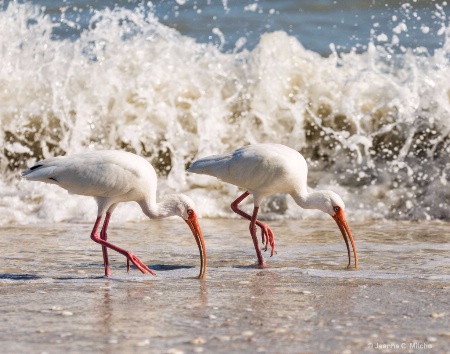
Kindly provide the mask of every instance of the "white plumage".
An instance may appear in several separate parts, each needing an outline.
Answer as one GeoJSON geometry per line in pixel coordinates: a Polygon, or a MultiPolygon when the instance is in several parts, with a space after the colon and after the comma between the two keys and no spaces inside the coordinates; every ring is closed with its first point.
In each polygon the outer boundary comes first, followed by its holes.
{"type": "Polygon", "coordinates": [[[285,193],[290,194],[298,205],[306,209],[317,209],[329,214],[334,218],[341,231],[347,247],[349,259],[348,267],[351,263],[348,237],[351,242],[355,258],[355,267],[357,267],[357,254],[352,235],[344,215],[345,205],[341,198],[335,193],[331,191],[317,191],[309,193],[307,189],[307,165],[303,156],[298,152],[286,146],[278,144],[256,144],[243,147],[226,154],[210,156],[194,161],[188,170],[189,172],[214,176],[225,182],[241,187],[247,191],[232,203],[231,207],[235,212],[251,221],[250,228],[258,259],[259,265],[264,265],[264,260],[261,254],[256,236],[256,224],[261,228],[263,243],[266,242],[266,249],[269,242],[272,248],[271,256],[275,251],[273,232],[268,226],[257,219],[258,210],[262,200],[270,195],[278,193],[285,193]],[[254,202],[253,216],[251,216],[238,208],[239,203],[249,195],[253,194],[254,202]]]}
{"type": "Polygon", "coordinates": [[[201,230],[197,220],[194,202],[188,197],[182,194],[166,195],[158,204],[156,200],[157,178],[155,170],[147,160],[137,155],[122,151],[109,150],[91,152],[70,156],[62,156],[50,158],[37,162],[34,166],[23,172],[22,177],[28,180],[55,184],[74,194],[92,196],[96,199],[98,206],[98,214],[91,237],[94,241],[102,245],[106,277],[110,275],[110,269],[107,252],[108,247],[126,256],[128,271],[130,260],[141,272],[154,274],[138,257],[108,242],[106,233],[110,217],[118,203],[132,201],[138,202],[144,214],[151,218],[163,218],[176,215],[184,219],[189,226],[195,238],[200,251],[201,265],[199,277],[203,278],[206,270],[206,250],[201,230]],[[97,231],[104,214],[107,213],[99,237],[97,231]]]}

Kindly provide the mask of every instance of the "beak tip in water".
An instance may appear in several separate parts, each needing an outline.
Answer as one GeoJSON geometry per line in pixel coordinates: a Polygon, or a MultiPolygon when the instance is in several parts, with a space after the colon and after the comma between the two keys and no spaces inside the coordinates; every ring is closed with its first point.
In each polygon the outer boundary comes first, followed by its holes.
{"type": "Polygon", "coordinates": [[[185,220],[192,232],[198,246],[200,255],[200,261],[201,263],[200,268],[200,272],[198,276],[198,279],[204,279],[206,271],[206,249],[201,229],[196,216],[195,217],[195,214],[187,220],[185,220]]]}
{"type": "Polygon", "coordinates": [[[349,239],[351,244],[353,251],[355,262],[354,270],[358,269],[358,258],[356,248],[352,234],[348,225],[343,211],[340,211],[333,216],[333,218],[336,222],[341,232],[345,242],[348,254],[349,263],[348,263],[347,267],[350,271],[351,265],[351,257],[349,243],[349,239]]]}

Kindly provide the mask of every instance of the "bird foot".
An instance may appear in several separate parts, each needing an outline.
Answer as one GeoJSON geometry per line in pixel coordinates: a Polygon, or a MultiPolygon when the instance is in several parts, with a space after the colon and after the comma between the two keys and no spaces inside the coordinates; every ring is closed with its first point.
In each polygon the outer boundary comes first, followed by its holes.
{"type": "MultiPolygon", "coordinates": [[[[273,248],[271,248],[271,252],[270,257],[271,257],[275,254],[277,254],[277,251],[273,248]]],[[[264,249],[265,253],[266,252],[268,248],[267,249],[267,245],[264,249]]]]}
{"type": "Polygon", "coordinates": [[[267,266],[266,262],[262,261],[264,262],[260,263],[258,261],[258,264],[256,266],[259,268],[266,268],[267,266]]]}
{"type": "Polygon", "coordinates": [[[264,251],[267,251],[268,247],[269,243],[271,247],[271,257],[278,252],[275,249],[275,244],[274,235],[272,231],[268,225],[261,223],[260,228],[261,226],[261,232],[262,242],[265,246],[264,251]]]}
{"type": "Polygon", "coordinates": [[[348,270],[357,270],[357,266],[353,266],[349,263],[346,268],[348,270]]]}
{"type": "Polygon", "coordinates": [[[143,274],[147,274],[148,273],[153,275],[156,276],[156,273],[154,272],[149,268],[136,256],[130,252],[128,252],[127,256],[126,254],[127,260],[127,272],[129,272],[130,268],[130,260],[143,274]]]}

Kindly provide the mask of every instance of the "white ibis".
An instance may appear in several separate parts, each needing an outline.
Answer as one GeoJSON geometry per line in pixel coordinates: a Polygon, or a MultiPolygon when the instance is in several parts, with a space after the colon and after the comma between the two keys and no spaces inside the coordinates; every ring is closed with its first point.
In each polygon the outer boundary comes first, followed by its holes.
{"type": "Polygon", "coordinates": [[[247,191],[231,204],[232,210],[241,216],[250,220],[250,231],[256,251],[259,266],[265,265],[256,235],[256,224],[261,228],[262,242],[266,242],[265,247],[270,243],[272,249],[271,257],[275,251],[274,235],[270,227],[258,220],[257,216],[260,204],[264,198],[277,193],[285,193],[290,194],[299,206],[306,209],[318,209],[332,216],[339,228],[345,241],[348,253],[349,262],[347,267],[350,267],[351,259],[348,237],[352,244],[355,261],[355,268],[357,268],[358,260],[353,237],[344,214],[345,204],[338,195],[331,191],[316,191],[311,193],[307,192],[307,165],[303,156],[295,150],[286,146],[278,144],[256,144],[243,147],[226,154],[210,156],[194,161],[188,170],[189,172],[213,176],[223,181],[238,186],[247,191]],[[249,194],[253,195],[254,207],[252,216],[239,209],[239,205],[249,194]]]}
{"type": "Polygon", "coordinates": [[[194,208],[194,202],[187,196],[182,194],[166,195],[158,204],[156,200],[157,182],[157,175],[152,165],[142,157],[128,152],[111,150],[90,152],[71,156],[61,156],[47,159],[37,162],[34,166],[23,172],[22,177],[28,180],[55,184],[67,190],[73,194],[92,196],[96,199],[98,206],[97,218],[90,236],[92,240],[102,245],[105,272],[105,276],[110,276],[110,269],[107,248],[113,249],[127,258],[127,272],[130,268],[130,261],[143,273],[149,273],[155,275],[137,256],[107,241],[107,229],[112,213],[120,202],[137,201],[145,215],[152,219],[158,219],[176,215],[185,220],[192,232],[199,249],[201,262],[199,278],[203,278],[206,270],[206,250],[203,237],[194,208]],[[105,212],[106,216],[100,234],[97,231],[105,212]]]}

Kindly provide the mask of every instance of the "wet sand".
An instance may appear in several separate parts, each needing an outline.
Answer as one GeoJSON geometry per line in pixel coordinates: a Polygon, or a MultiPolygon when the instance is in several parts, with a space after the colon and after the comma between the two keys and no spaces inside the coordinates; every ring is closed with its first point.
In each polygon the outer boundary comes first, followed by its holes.
{"type": "Polygon", "coordinates": [[[226,219],[200,219],[208,250],[208,266],[206,280],[196,280],[199,270],[198,249],[189,230],[181,220],[150,221],[121,225],[113,219],[109,236],[110,241],[135,253],[159,276],[142,275],[134,268],[127,275],[125,258],[110,251],[113,276],[104,279],[101,248],[89,239],[91,224],[66,224],[0,227],[2,258],[0,268],[0,352],[5,353],[299,353],[450,353],[450,252],[448,223],[374,222],[366,223],[350,222],[359,254],[360,268],[356,271],[346,271],[347,256],[344,242],[333,220],[282,220],[269,222],[275,232],[278,254],[270,258],[266,255],[267,266],[264,270],[254,266],[256,260],[246,221],[226,219]]]}

